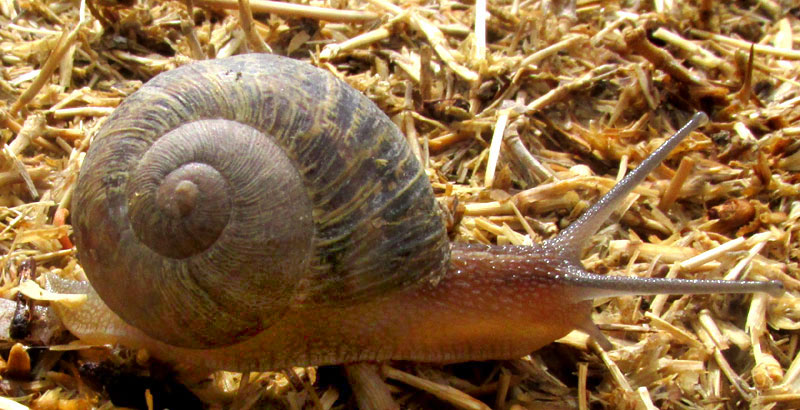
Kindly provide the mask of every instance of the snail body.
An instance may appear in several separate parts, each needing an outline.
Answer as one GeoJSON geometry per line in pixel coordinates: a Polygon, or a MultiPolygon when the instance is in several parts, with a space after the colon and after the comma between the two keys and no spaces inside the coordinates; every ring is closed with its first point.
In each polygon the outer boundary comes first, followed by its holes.
{"type": "Polygon", "coordinates": [[[586,273],[578,260],[583,246],[621,201],[690,130],[690,126],[669,140],[572,225],[550,240],[535,246],[499,246],[449,243],[428,179],[393,123],[367,98],[324,71],[286,57],[252,54],[194,63],[157,76],[124,101],[100,129],[83,164],[72,202],[72,219],[79,259],[92,285],[51,279],[52,290],[90,294],[89,303],[61,316],[71,332],[90,342],[116,342],[149,348],[156,357],[198,364],[211,369],[246,370],[390,359],[451,362],[515,357],[534,351],[578,327],[608,345],[589,317],[594,297],[630,294],[780,291],[779,283],[621,278],[586,273]]]}

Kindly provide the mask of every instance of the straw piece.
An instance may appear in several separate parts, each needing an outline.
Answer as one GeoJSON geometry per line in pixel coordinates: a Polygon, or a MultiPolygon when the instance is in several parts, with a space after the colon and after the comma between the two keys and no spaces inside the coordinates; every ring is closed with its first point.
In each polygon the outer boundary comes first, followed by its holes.
{"type": "Polygon", "coordinates": [[[679,341],[693,347],[702,347],[702,344],[690,333],[671,324],[656,316],[650,312],[646,312],[644,316],[651,320],[651,324],[656,328],[666,332],[679,341]]]}
{"type": "Polygon", "coordinates": [[[239,14],[239,22],[248,40],[248,42],[255,52],[259,52],[263,53],[267,52],[271,52],[271,50],[260,36],[255,32],[252,11],[250,4],[250,0],[238,0],[239,14]]]}
{"type": "Polygon", "coordinates": [[[456,61],[449,48],[447,40],[441,30],[424,17],[417,13],[411,13],[409,16],[410,23],[422,32],[433,49],[442,61],[458,75],[467,81],[474,82],[479,79],[479,75],[456,61]]]}
{"type": "Polygon", "coordinates": [[[525,109],[525,113],[528,114],[542,110],[546,107],[556,102],[564,99],[568,97],[569,93],[575,90],[586,87],[595,82],[600,81],[604,78],[611,75],[615,69],[613,65],[602,65],[593,69],[576,80],[559,86],[537,99],[528,104],[525,109]]]}
{"type": "Polygon", "coordinates": [[[756,53],[768,55],[783,59],[794,60],[800,60],[800,50],[790,50],[759,44],[753,44],[746,41],[740,40],[720,34],[711,33],[703,30],[695,29],[690,29],[689,32],[694,36],[705,39],[716,41],[720,43],[736,47],[742,50],[749,50],[751,45],[756,53]]]}
{"type": "Polygon", "coordinates": [[[650,410],[658,410],[660,407],[655,406],[646,387],[642,386],[637,388],[636,392],[640,402],[644,407],[645,409],[650,410]]]}
{"type": "Polygon", "coordinates": [[[645,29],[641,28],[627,28],[623,33],[627,45],[635,52],[641,55],[653,64],[657,68],[666,72],[681,82],[694,85],[708,85],[703,79],[690,72],[682,65],[670,54],[666,51],[655,46],[647,39],[645,29]]]}
{"type": "Polygon", "coordinates": [[[8,146],[9,150],[15,155],[18,155],[29,146],[32,140],[45,132],[46,119],[44,115],[40,113],[36,113],[27,117],[16,137],[8,146]]]}
{"type": "Polygon", "coordinates": [[[399,410],[400,406],[393,400],[388,387],[383,381],[379,374],[377,365],[365,363],[358,363],[345,366],[345,371],[352,387],[355,391],[355,395],[358,402],[359,408],[382,410],[399,410]]]}
{"type": "Polygon", "coordinates": [[[325,60],[333,59],[338,57],[340,53],[346,52],[364,47],[387,38],[391,35],[391,31],[386,27],[381,27],[359,35],[338,44],[327,44],[320,53],[320,59],[325,60]]]}
{"type": "Polygon", "coordinates": [[[2,181],[9,179],[15,180],[18,177],[22,179],[31,198],[35,199],[39,199],[39,193],[33,181],[33,178],[25,166],[16,154],[12,151],[10,146],[6,145],[3,148],[3,153],[6,159],[10,161],[15,171],[7,175],[0,173],[0,185],[2,185],[2,181]]]}
{"type": "Polygon", "coordinates": [[[181,21],[181,32],[188,40],[189,45],[193,60],[202,60],[206,58],[195,32],[193,25],[187,21],[181,21]]]}
{"type": "Polygon", "coordinates": [[[652,33],[653,38],[659,39],[684,50],[688,59],[694,64],[701,65],[709,69],[720,69],[725,71],[729,74],[733,74],[733,67],[724,60],[720,58],[700,45],[690,41],[675,33],[663,27],[660,27],[652,33]]]}
{"type": "Polygon", "coordinates": [[[723,255],[739,248],[745,243],[745,238],[741,237],[729,241],[719,246],[715,247],[695,256],[679,262],[680,269],[685,270],[690,270],[698,268],[706,263],[718,260],[723,255]]]}
{"type": "Polygon", "coordinates": [[[493,187],[496,169],[499,158],[501,145],[510,114],[510,110],[505,110],[500,112],[495,125],[490,146],[489,154],[487,162],[486,171],[484,182],[484,186],[488,188],[493,187]]]}
{"type": "Polygon", "coordinates": [[[23,92],[9,109],[9,113],[15,114],[35,97],[49,79],[61,62],[64,56],[69,50],[75,40],[82,25],[78,24],[75,28],[68,32],[64,32],[50,55],[45,62],[33,83],[23,92]]]}
{"type": "MultiPolygon", "coordinates": [[[[251,0],[251,8],[254,13],[271,13],[282,16],[289,17],[302,17],[334,22],[341,22],[360,23],[372,21],[379,17],[377,14],[369,12],[352,10],[342,10],[297,4],[266,0],[251,0]]],[[[239,9],[238,0],[195,0],[198,7],[207,7],[234,10],[239,9]]]]}
{"type": "MultiPolygon", "coordinates": [[[[711,122],[652,172],[590,239],[580,259],[589,271],[608,275],[708,279],[730,276],[781,280],[789,291],[779,297],[706,295],[602,298],[593,303],[593,319],[614,342],[607,354],[617,369],[604,365],[601,353],[587,335],[576,330],[528,358],[455,365],[407,363],[409,374],[506,408],[670,408],[679,392],[682,406],[698,408],[727,404],[759,410],[798,407],[800,303],[795,295],[800,289],[796,261],[800,253],[798,179],[800,168],[800,82],[796,68],[798,31],[776,0],[759,0],[749,9],[711,0],[654,3],[648,11],[623,2],[611,9],[596,1],[561,2],[446,2],[429,7],[406,0],[251,2],[250,14],[236,0],[149,2],[111,1],[69,2],[0,0],[0,135],[11,146],[0,174],[1,296],[15,292],[22,260],[36,260],[41,272],[77,279],[84,276],[70,239],[72,194],[81,164],[97,130],[116,107],[155,74],[198,60],[255,51],[254,36],[280,54],[312,62],[358,89],[396,122],[422,164],[446,217],[445,229],[453,242],[536,245],[560,233],[694,111],[711,112],[711,122]],[[664,53],[664,65],[627,45],[624,34],[629,27],[643,27],[646,41],[664,53]],[[496,158],[498,119],[508,112],[501,151],[510,166],[486,166],[496,158]],[[705,85],[680,80],[671,68],[684,69],[705,85]],[[734,318],[748,305],[747,331],[734,318]],[[68,48],[59,45],[76,27],[80,28],[68,48]],[[10,108],[23,94],[29,100],[13,113],[10,108]],[[496,169],[490,187],[486,187],[489,168],[496,169]]],[[[205,407],[243,410],[259,402],[285,408],[347,408],[358,400],[329,367],[319,384],[312,369],[296,368],[296,390],[282,373],[214,373],[203,386],[214,385],[213,393],[180,379],[201,396],[205,407]]],[[[79,373],[61,371],[102,355],[120,366],[133,364],[154,375],[156,360],[126,349],[32,341],[40,352],[29,380],[14,386],[33,408],[110,407],[108,395],[89,386],[79,373]],[[61,356],[55,368],[50,355],[77,349],[77,354],[61,356]]],[[[436,408],[442,400],[404,383],[393,382],[388,388],[403,408],[436,408]]]]}
{"type": "Polygon", "coordinates": [[[486,0],[476,0],[475,5],[475,25],[474,29],[475,37],[475,45],[473,58],[479,62],[483,62],[486,58],[486,21],[488,18],[488,13],[486,9],[486,0]]]}
{"type": "Polygon", "coordinates": [[[450,403],[458,408],[466,410],[490,410],[490,407],[455,388],[430,381],[399,370],[386,365],[382,365],[381,372],[388,378],[408,384],[414,387],[425,391],[441,399],[450,403]]]}
{"type": "Polygon", "coordinates": [[[30,410],[29,407],[15,401],[10,398],[0,396],[0,407],[4,410],[30,410]]]}
{"type": "Polygon", "coordinates": [[[658,206],[658,208],[664,211],[668,210],[674,203],[677,198],[681,188],[688,178],[694,166],[695,161],[689,157],[683,157],[675,174],[671,180],[667,189],[662,196],[658,206]]]}

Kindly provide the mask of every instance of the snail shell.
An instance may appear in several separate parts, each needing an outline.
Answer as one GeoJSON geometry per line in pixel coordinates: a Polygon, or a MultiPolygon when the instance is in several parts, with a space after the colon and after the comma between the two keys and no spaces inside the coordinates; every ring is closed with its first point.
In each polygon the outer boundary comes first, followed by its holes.
{"type": "Polygon", "coordinates": [[[367,98],[326,72],[294,60],[267,54],[252,54],[189,64],[154,78],[121,104],[100,129],[82,166],[73,201],[73,222],[79,258],[92,284],[104,302],[124,320],[154,338],[178,347],[213,348],[237,343],[269,328],[288,310],[347,304],[376,297],[425,281],[435,281],[443,271],[450,254],[445,230],[427,177],[394,124],[367,98]]]}

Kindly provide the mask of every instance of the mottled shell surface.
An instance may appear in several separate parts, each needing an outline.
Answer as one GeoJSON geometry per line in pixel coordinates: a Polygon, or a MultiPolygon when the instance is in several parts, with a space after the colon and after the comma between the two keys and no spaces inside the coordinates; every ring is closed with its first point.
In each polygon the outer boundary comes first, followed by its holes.
{"type": "Polygon", "coordinates": [[[101,299],[125,321],[164,343],[193,348],[213,348],[237,343],[269,328],[289,310],[359,303],[439,277],[445,267],[449,250],[446,233],[426,175],[394,124],[366,97],[326,72],[300,61],[264,54],[253,54],[193,63],[155,77],[121,104],[99,130],[83,163],[72,204],[76,243],[81,264],[101,299]]]}

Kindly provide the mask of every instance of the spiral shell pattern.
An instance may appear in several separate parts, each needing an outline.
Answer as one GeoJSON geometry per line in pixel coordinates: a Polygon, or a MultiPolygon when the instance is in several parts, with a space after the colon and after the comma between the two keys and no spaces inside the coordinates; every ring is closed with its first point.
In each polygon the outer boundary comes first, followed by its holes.
{"type": "Polygon", "coordinates": [[[264,54],[253,54],[193,63],[157,76],[124,101],[101,127],[83,164],[72,202],[73,223],[80,260],[92,284],[105,303],[125,321],[157,339],[176,346],[203,349],[232,345],[267,330],[289,310],[312,309],[322,306],[362,303],[428,280],[437,280],[450,254],[446,234],[427,177],[394,124],[366,97],[326,72],[296,60],[264,54]]]}

